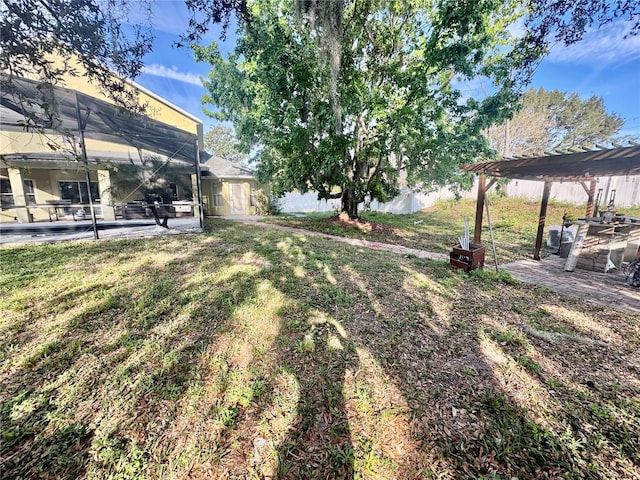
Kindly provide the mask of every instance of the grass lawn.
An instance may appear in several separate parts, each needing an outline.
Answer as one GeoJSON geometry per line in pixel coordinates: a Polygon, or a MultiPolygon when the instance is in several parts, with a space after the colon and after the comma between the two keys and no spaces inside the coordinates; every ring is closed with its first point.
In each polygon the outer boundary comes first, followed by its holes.
{"type": "MultiPolygon", "coordinates": [[[[464,219],[468,217],[472,237],[475,220],[475,200],[463,200],[442,201],[433,207],[411,214],[398,215],[364,211],[360,214],[365,223],[344,223],[334,218],[336,212],[311,213],[304,217],[279,216],[266,218],[269,222],[342,236],[396,244],[423,250],[446,253],[450,252],[451,248],[464,233],[464,219]]],[[[490,212],[498,260],[500,264],[523,258],[532,258],[537,230],[540,207],[540,202],[530,202],[517,198],[506,198],[490,195],[490,212]]],[[[575,219],[584,217],[587,207],[554,202],[550,202],[548,207],[542,255],[547,255],[558,250],[545,247],[549,225],[562,225],[562,216],[565,212],[575,219]]],[[[487,264],[493,264],[493,255],[486,211],[484,211],[482,241],[487,247],[487,264]]],[[[640,216],[640,208],[618,209],[632,216],[640,216]]]]}
{"type": "MultiPolygon", "coordinates": [[[[335,243],[319,238],[221,221],[209,221],[203,235],[0,248],[0,476],[7,479],[284,478],[334,479],[581,478],[623,479],[640,478],[640,317],[560,296],[546,289],[517,283],[507,275],[481,271],[469,276],[452,271],[447,264],[335,243]]],[[[459,227],[459,214],[452,209],[436,243],[447,244],[452,226],[459,227]]],[[[429,212],[410,217],[426,220],[417,227],[426,229],[429,212]]]]}

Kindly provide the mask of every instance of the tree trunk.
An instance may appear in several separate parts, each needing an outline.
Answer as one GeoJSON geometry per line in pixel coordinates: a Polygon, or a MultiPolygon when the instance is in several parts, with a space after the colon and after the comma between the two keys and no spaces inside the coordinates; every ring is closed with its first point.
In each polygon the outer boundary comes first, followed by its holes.
{"type": "Polygon", "coordinates": [[[341,209],[341,216],[346,215],[350,219],[358,219],[358,200],[355,194],[355,189],[351,187],[349,188],[344,188],[341,201],[342,204],[341,209]]]}

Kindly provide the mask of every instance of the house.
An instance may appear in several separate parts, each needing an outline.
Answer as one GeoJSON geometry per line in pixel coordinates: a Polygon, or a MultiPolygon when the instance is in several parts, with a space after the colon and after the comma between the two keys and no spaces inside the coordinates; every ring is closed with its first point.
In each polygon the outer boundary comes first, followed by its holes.
{"type": "Polygon", "coordinates": [[[266,186],[259,184],[255,178],[253,170],[248,167],[231,162],[221,157],[212,156],[206,160],[202,174],[202,180],[203,202],[208,215],[255,215],[263,211],[268,201],[268,191],[266,186]]]}
{"type": "Polygon", "coordinates": [[[62,84],[50,86],[29,78],[11,79],[15,87],[11,92],[3,90],[0,105],[0,222],[30,222],[40,220],[53,221],[61,217],[77,219],[90,214],[89,204],[93,204],[96,217],[112,221],[118,216],[140,210],[140,204],[145,201],[143,183],[154,185],[165,200],[172,203],[170,210],[192,214],[198,191],[199,149],[203,139],[203,124],[201,120],[133,82],[126,83],[137,96],[137,103],[146,106],[143,115],[122,109],[84,77],[68,75],[62,84]],[[53,117],[41,108],[43,91],[56,109],[53,117]]]}

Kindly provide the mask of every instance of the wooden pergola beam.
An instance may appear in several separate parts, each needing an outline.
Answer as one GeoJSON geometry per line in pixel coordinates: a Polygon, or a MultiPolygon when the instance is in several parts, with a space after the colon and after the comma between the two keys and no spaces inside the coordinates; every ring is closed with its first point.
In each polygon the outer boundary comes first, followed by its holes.
{"type": "Polygon", "coordinates": [[[481,238],[483,218],[483,210],[485,203],[485,198],[486,194],[498,180],[497,178],[492,178],[487,185],[486,179],[486,175],[480,173],[479,180],[477,198],[476,207],[476,211],[473,243],[477,244],[481,244],[481,238]]]}
{"type": "Polygon", "coordinates": [[[545,181],[539,219],[534,258],[539,260],[551,186],[553,182],[580,182],[588,196],[586,217],[590,218],[594,212],[594,201],[597,177],[608,176],[623,176],[640,175],[640,145],[634,144],[629,146],[595,150],[589,149],[561,154],[550,154],[546,152],[543,156],[482,162],[460,166],[463,170],[479,175],[474,236],[474,243],[481,243],[482,219],[486,193],[495,180],[501,178],[541,181],[545,181]],[[492,183],[487,184],[487,176],[493,177],[492,183]]]}

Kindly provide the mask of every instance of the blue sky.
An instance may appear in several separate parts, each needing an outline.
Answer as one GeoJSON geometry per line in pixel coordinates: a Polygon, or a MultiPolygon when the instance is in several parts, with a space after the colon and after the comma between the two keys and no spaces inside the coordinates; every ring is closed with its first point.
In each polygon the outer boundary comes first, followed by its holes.
{"type": "MultiPolygon", "coordinates": [[[[626,121],[621,133],[640,136],[640,35],[624,38],[630,26],[623,23],[615,23],[586,33],[582,41],[569,47],[554,45],[550,54],[540,65],[530,86],[578,93],[583,99],[595,95],[603,97],[608,110],[621,116],[626,121]]],[[[155,0],[153,6],[153,19],[156,37],[153,51],[145,57],[145,70],[135,81],[204,121],[206,131],[217,122],[209,118],[202,111],[201,100],[204,90],[200,82],[200,77],[206,77],[209,70],[208,65],[195,62],[191,50],[187,48],[177,48],[173,45],[187,26],[188,16],[183,0],[155,0]]],[[[207,43],[218,37],[216,28],[203,40],[207,43]]],[[[230,42],[222,46],[223,51],[233,48],[230,42]]],[[[234,38],[231,30],[229,37],[234,38]]]]}

